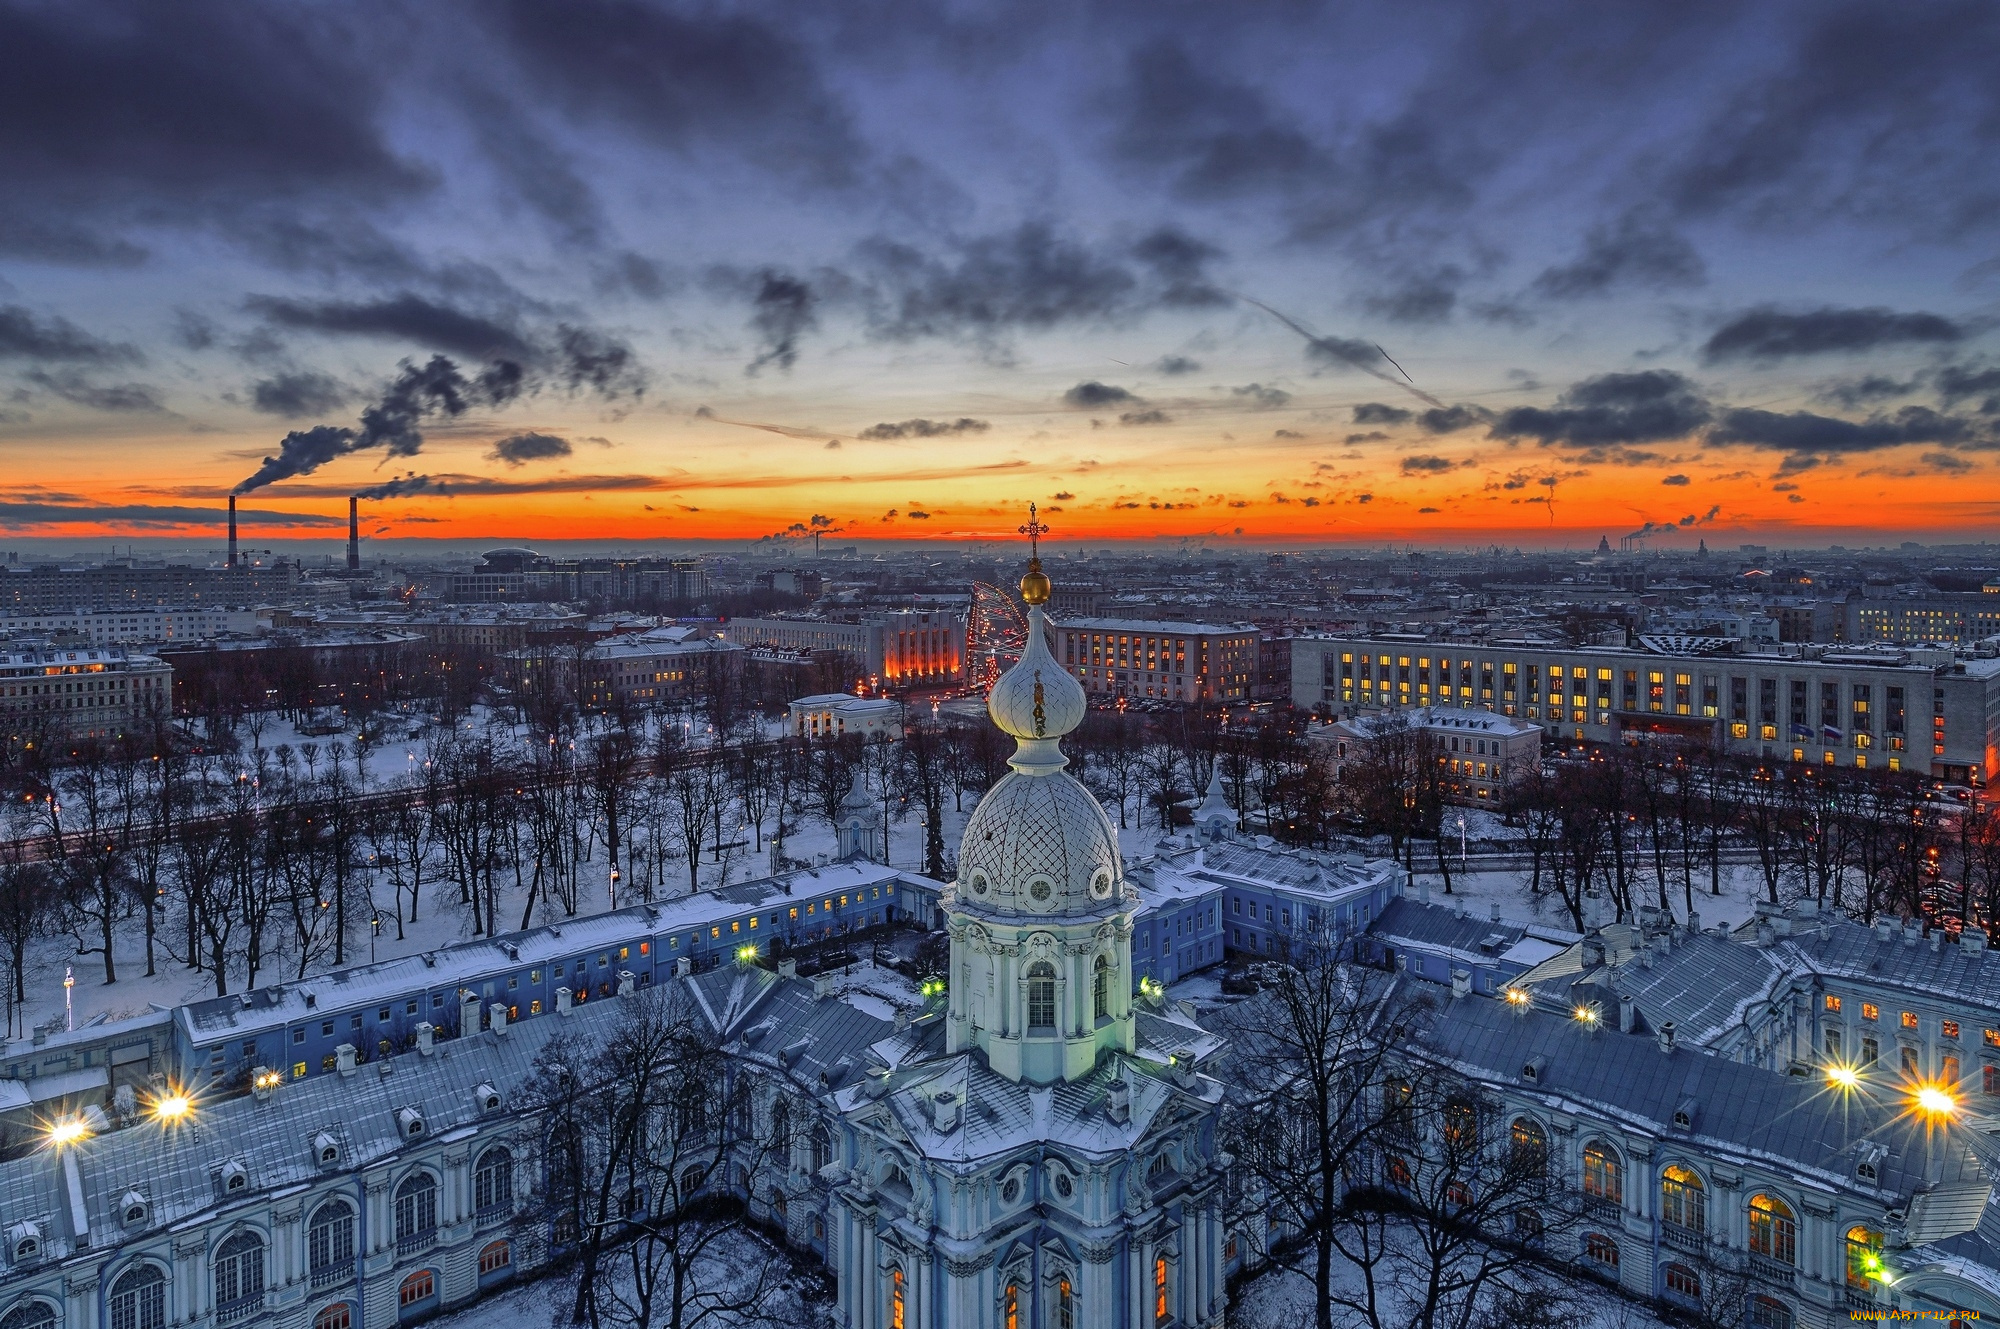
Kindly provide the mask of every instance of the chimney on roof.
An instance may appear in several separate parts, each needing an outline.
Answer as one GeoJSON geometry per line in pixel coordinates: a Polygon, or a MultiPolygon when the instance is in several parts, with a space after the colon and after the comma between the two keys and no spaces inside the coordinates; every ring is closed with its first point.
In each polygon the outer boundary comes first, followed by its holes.
{"type": "Polygon", "coordinates": [[[459,1036],[464,1037],[476,1034],[482,1027],[481,999],[478,993],[470,989],[462,989],[460,995],[460,1019],[459,1036]]]}
{"type": "Polygon", "coordinates": [[[1630,994],[1621,994],[1619,1001],[1619,1027],[1621,1032],[1629,1034],[1635,1032],[1637,1025],[1636,1003],[1630,994]]]}
{"type": "Polygon", "coordinates": [[[1130,1120],[1130,1084],[1122,1077],[1109,1083],[1106,1109],[1108,1117],[1115,1123],[1123,1124],[1130,1120]]]}
{"type": "Polygon", "coordinates": [[[1665,1054],[1672,1055],[1675,1045],[1675,1033],[1676,1027],[1674,1021],[1663,1021],[1656,1032],[1656,1040],[1661,1051],[1665,1054]]]}
{"type": "Polygon", "coordinates": [[[335,1048],[337,1072],[344,1077],[351,1077],[355,1072],[357,1064],[357,1049],[352,1043],[342,1043],[335,1048]]]}
{"type": "Polygon", "coordinates": [[[421,1055],[430,1056],[434,1051],[435,1026],[427,1021],[417,1023],[415,1029],[417,1048],[421,1055]]]}
{"type": "Polygon", "coordinates": [[[347,567],[350,572],[358,572],[360,568],[359,535],[358,526],[358,497],[351,496],[349,502],[349,528],[347,552],[347,567]]]}
{"type": "Polygon", "coordinates": [[[228,496],[228,524],[227,567],[237,567],[238,555],[237,505],[237,496],[232,494],[228,496]]]}
{"type": "Polygon", "coordinates": [[[559,987],[555,994],[555,1007],[558,1015],[566,1017],[571,1014],[573,1007],[573,991],[567,987],[559,987]]]}
{"type": "Polygon", "coordinates": [[[1960,946],[1966,954],[1976,956],[1983,954],[1988,942],[1988,935],[1985,929],[1977,927],[1965,927],[1960,934],[1960,946]]]}
{"type": "Polygon", "coordinates": [[[1472,974],[1466,969],[1453,969],[1452,974],[1452,990],[1454,998],[1460,998],[1470,996],[1472,989],[1472,974]]]}
{"type": "Polygon", "coordinates": [[[509,1014],[508,1006],[501,1002],[496,1002],[489,1005],[490,1027],[497,1036],[504,1036],[507,1029],[509,1014]]]}

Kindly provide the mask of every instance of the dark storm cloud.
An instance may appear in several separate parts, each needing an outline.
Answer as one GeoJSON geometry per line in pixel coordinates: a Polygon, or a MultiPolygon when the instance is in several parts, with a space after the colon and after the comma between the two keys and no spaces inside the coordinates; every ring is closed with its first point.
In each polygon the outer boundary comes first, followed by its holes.
{"type": "Polygon", "coordinates": [[[1171,308],[1200,308],[1226,305],[1229,297],[1209,282],[1205,266],[1221,256],[1220,249],[1172,227],[1162,227],[1144,238],[1133,247],[1133,257],[1153,270],[1162,285],[1156,298],[1161,305],[1171,308]]]}
{"type": "MultiPolygon", "coordinates": [[[[215,508],[156,505],[71,505],[41,501],[0,499],[0,526],[12,528],[85,523],[140,527],[194,525],[218,526],[222,514],[215,508]]],[[[252,525],[310,528],[343,526],[345,518],[313,514],[299,514],[257,509],[238,509],[238,520],[252,525]]]]}
{"type": "Polygon", "coordinates": [[[1987,394],[1978,407],[1981,413],[1991,415],[2000,414],[2000,367],[1987,367],[1956,365],[1947,365],[1938,371],[1936,382],[1940,398],[1948,405],[1954,405],[1961,401],[1987,394]]]}
{"type": "Polygon", "coordinates": [[[1861,377],[1831,381],[1816,387],[1813,395],[1818,399],[1831,401],[1851,410],[1876,402],[1906,396],[1918,389],[1923,384],[1923,375],[1918,375],[1906,380],[1898,380],[1881,374],[1869,374],[1861,377]]]}
{"type": "Polygon", "coordinates": [[[616,123],[643,140],[674,150],[720,149],[772,168],[832,184],[851,180],[866,154],[842,102],[827,88],[813,53],[802,44],[792,16],[769,22],[750,12],[647,5],[630,0],[589,0],[553,7],[530,0],[508,0],[491,7],[525,77],[554,94],[558,105],[582,120],[616,123]]]}
{"type": "Polygon", "coordinates": [[[1485,408],[1460,404],[1445,408],[1436,408],[1424,411],[1418,417],[1418,422],[1425,431],[1432,434],[1442,434],[1456,432],[1493,421],[1494,414],[1485,408]]]}
{"type": "Polygon", "coordinates": [[[1636,213],[1628,213],[1613,225],[1593,227],[1586,235],[1582,253],[1570,263],[1547,268],[1536,278],[1532,288],[1536,295],[1551,299],[1569,299],[1606,294],[1621,287],[1661,290],[1699,285],[1705,278],[1705,265],[1691,244],[1681,235],[1636,213]]]}
{"type": "Polygon", "coordinates": [[[41,319],[22,306],[0,306],[0,359],[18,359],[39,362],[94,363],[127,362],[140,358],[136,348],[102,340],[60,317],[41,319]]]}
{"type": "Polygon", "coordinates": [[[1164,411],[1155,408],[1123,413],[1119,416],[1119,423],[1127,427],[1164,425],[1172,422],[1172,417],[1164,411]]]}
{"type": "Polygon", "coordinates": [[[1414,418],[1412,411],[1382,403],[1368,402],[1353,406],[1353,424],[1403,424],[1414,418]]]}
{"type": "Polygon", "coordinates": [[[556,329],[554,350],[543,357],[553,375],[572,393],[588,391],[609,400],[644,394],[649,378],[634,349],[621,340],[598,330],[561,323],[556,329]]]}
{"type": "Polygon", "coordinates": [[[511,467],[518,467],[529,462],[572,456],[574,449],[568,440],[558,436],[536,432],[523,432],[504,437],[496,441],[488,455],[489,459],[501,462],[511,467]]]}
{"type": "Polygon", "coordinates": [[[40,370],[35,368],[24,375],[28,381],[73,404],[104,412],[141,414],[164,412],[166,407],[158,389],[144,383],[103,384],[75,369],[40,370]]]}
{"type": "Polygon", "coordinates": [[[245,304],[272,324],[290,330],[406,342],[475,359],[491,358],[510,365],[518,386],[556,385],[572,393],[587,392],[609,399],[644,393],[648,378],[633,349],[621,340],[599,330],[563,323],[536,335],[520,330],[511,316],[493,316],[476,313],[418,295],[408,293],[373,301],[312,301],[253,295],[245,304]]]}
{"type": "Polygon", "coordinates": [[[1432,455],[1416,455],[1403,458],[1400,465],[1401,472],[1406,476],[1445,473],[1455,468],[1456,464],[1448,458],[1432,455]]]}
{"type": "Polygon", "coordinates": [[[1652,370],[1633,373],[1614,373],[1583,380],[1561,394],[1552,408],[1516,407],[1501,413],[1492,425],[1491,436],[1506,439],[1533,438],[1545,444],[1585,446],[1659,441],[1685,437],[1710,421],[1712,409],[1686,377],[1670,371],[1652,370]]]}
{"type": "Polygon", "coordinates": [[[1063,395],[1063,402],[1071,407],[1090,409],[1116,404],[1137,403],[1141,400],[1125,388],[1092,380],[1080,383],[1067,390],[1063,395]]]}
{"type": "Polygon", "coordinates": [[[874,335],[895,341],[938,336],[994,344],[1014,333],[1038,331],[1063,325],[1123,321],[1157,309],[1211,307],[1228,299],[1209,279],[1206,268],[1220,253],[1212,246],[1171,228],[1156,230],[1129,248],[1096,245],[1062,234],[1051,224],[1031,221],[1011,230],[951,240],[933,253],[903,242],[876,237],[859,246],[852,298],[863,303],[874,335]]]}
{"type": "Polygon", "coordinates": [[[1667,176],[1668,195],[1686,212],[1732,211],[1764,221],[1823,221],[1830,215],[1860,216],[1935,236],[1990,224],[2000,191],[1991,167],[1991,128],[2000,117],[2000,87],[1991,75],[2000,40],[2000,8],[1974,0],[1951,0],[1923,5],[1838,4],[1802,6],[1789,12],[1776,34],[1775,67],[1744,73],[1734,91],[1707,100],[1714,109],[1692,135],[1667,176]]]}
{"type": "Polygon", "coordinates": [[[952,421],[935,421],[921,418],[897,422],[883,422],[861,430],[857,438],[874,441],[943,437],[985,432],[991,427],[988,421],[962,417],[952,421]]]}
{"type": "Polygon", "coordinates": [[[1969,422],[1920,406],[1910,406],[1894,413],[1858,422],[1801,411],[1782,413],[1742,407],[1723,412],[1708,435],[1710,443],[1754,445],[1797,455],[1825,456],[1869,452],[1905,445],[1929,443],[1953,445],[1976,443],[1981,435],[1969,422]]]}
{"type": "Polygon", "coordinates": [[[1713,363],[1736,360],[1764,361],[1821,354],[1865,352],[1896,344],[1958,342],[1966,334],[1960,325],[1941,316],[1924,312],[1901,313],[1882,308],[1822,308],[1794,313],[1766,306],[1741,312],[1719,327],[1702,347],[1703,360],[1713,363]]]}
{"type": "Polygon", "coordinates": [[[245,306],[279,327],[335,335],[362,336],[411,342],[433,349],[473,358],[503,355],[519,358],[528,354],[528,344],[515,327],[490,317],[479,315],[414,294],[406,293],[389,298],[367,301],[315,301],[252,295],[245,306]]]}
{"type": "Polygon", "coordinates": [[[1291,394],[1281,389],[1256,383],[1230,388],[1232,395],[1255,409],[1276,409],[1287,405],[1292,399],[1291,394]]]}
{"type": "Polygon", "coordinates": [[[352,395],[347,386],[329,375],[314,371],[305,370],[281,373],[255,383],[252,392],[252,406],[258,411],[290,419],[324,414],[346,404],[352,395]]]}
{"type": "Polygon", "coordinates": [[[1677,473],[1663,477],[1660,483],[1664,486],[1677,487],[1685,487],[1691,484],[1690,476],[1677,473]]]}
{"type": "Polygon", "coordinates": [[[745,371],[754,374],[766,365],[775,364],[781,369],[789,369],[797,362],[799,337],[817,326],[816,297],[811,287],[803,280],[767,269],[759,275],[758,288],[753,298],[751,325],[759,338],[760,352],[745,371]]]}
{"type": "Polygon", "coordinates": [[[1418,324],[1430,324],[1444,322],[1455,310],[1461,289],[1470,275],[1458,265],[1447,264],[1430,270],[1410,274],[1396,287],[1365,296],[1363,303],[1371,312],[1399,322],[1418,324]]]}
{"type": "Polygon", "coordinates": [[[122,233],[128,224],[200,224],[229,230],[272,206],[318,198],[349,206],[383,202],[425,188],[427,177],[391,152],[376,121],[383,76],[337,31],[341,18],[330,11],[199,2],[166,7],[130,0],[58,6],[11,5],[0,10],[0,174],[10,185],[0,196],[0,251],[63,263],[132,263],[143,249],[122,233]]]}
{"type": "Polygon", "coordinates": [[[1116,147],[1127,158],[1167,172],[1178,192],[1193,198],[1211,198],[1284,187],[1304,173],[1323,171],[1327,165],[1315,144],[1250,84],[1221,77],[1200,69],[1181,42],[1163,38],[1145,43],[1130,56],[1126,85],[1120,91],[1116,147]]]}
{"type": "Polygon", "coordinates": [[[1188,357],[1179,355],[1167,355],[1154,362],[1153,367],[1157,372],[1167,376],[1181,376],[1197,372],[1202,368],[1200,363],[1188,357]]]}

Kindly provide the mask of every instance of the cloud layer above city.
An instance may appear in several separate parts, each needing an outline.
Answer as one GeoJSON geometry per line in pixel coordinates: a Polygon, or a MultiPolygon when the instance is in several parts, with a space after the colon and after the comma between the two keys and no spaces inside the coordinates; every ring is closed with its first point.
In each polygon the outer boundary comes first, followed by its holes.
{"type": "Polygon", "coordinates": [[[974,539],[1010,531],[1032,499],[1063,538],[1578,543],[1643,528],[1663,540],[1979,537],[2000,507],[2000,79],[2000,11],[1982,3],[1615,6],[1071,4],[684,5],[631,1],[158,6],[0,3],[0,530],[19,535],[202,533],[227,493],[243,492],[246,526],[309,536],[364,490],[390,533],[466,538],[741,539],[784,533],[817,514],[855,537],[974,539]]]}

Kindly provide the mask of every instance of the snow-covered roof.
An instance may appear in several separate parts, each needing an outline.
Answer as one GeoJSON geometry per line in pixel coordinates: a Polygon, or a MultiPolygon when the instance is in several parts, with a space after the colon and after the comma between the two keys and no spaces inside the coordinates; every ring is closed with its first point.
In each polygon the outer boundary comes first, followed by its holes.
{"type": "Polygon", "coordinates": [[[424,991],[473,984],[485,977],[517,971],[521,966],[555,961],[643,936],[653,937],[728,920],[777,900],[843,892],[891,881],[937,890],[939,883],[859,859],[730,885],[662,902],[568,920],[558,924],[467,942],[429,952],[336,971],[297,982],[262,987],[243,994],[206,999],[181,1006],[177,1015],[190,1042],[197,1046],[377,1002],[405,998],[424,991]]]}

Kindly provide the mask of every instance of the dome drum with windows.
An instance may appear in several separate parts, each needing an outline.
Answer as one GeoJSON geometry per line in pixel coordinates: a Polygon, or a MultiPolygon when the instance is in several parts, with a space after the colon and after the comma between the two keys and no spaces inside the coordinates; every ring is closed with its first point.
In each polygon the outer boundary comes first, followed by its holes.
{"type": "MultiPolygon", "coordinates": [[[[1059,739],[1080,724],[1087,710],[1083,688],[1048,651],[1044,607],[1052,590],[1036,556],[1021,584],[1030,627],[1020,660],[995,683],[987,702],[994,724],[1018,740],[1010,771],[990,789],[969,818],[960,848],[958,876],[944,897],[953,936],[947,1050],[979,1048],[991,1069],[1008,1079],[1044,1084],[1089,1075],[1104,1055],[1137,1047],[1131,993],[1131,918],[1138,899],[1125,880],[1115,829],[1096,799],[1066,771],[1059,739]]],[[[1023,532],[1035,539],[1045,530],[1034,515],[1023,532]]]]}

